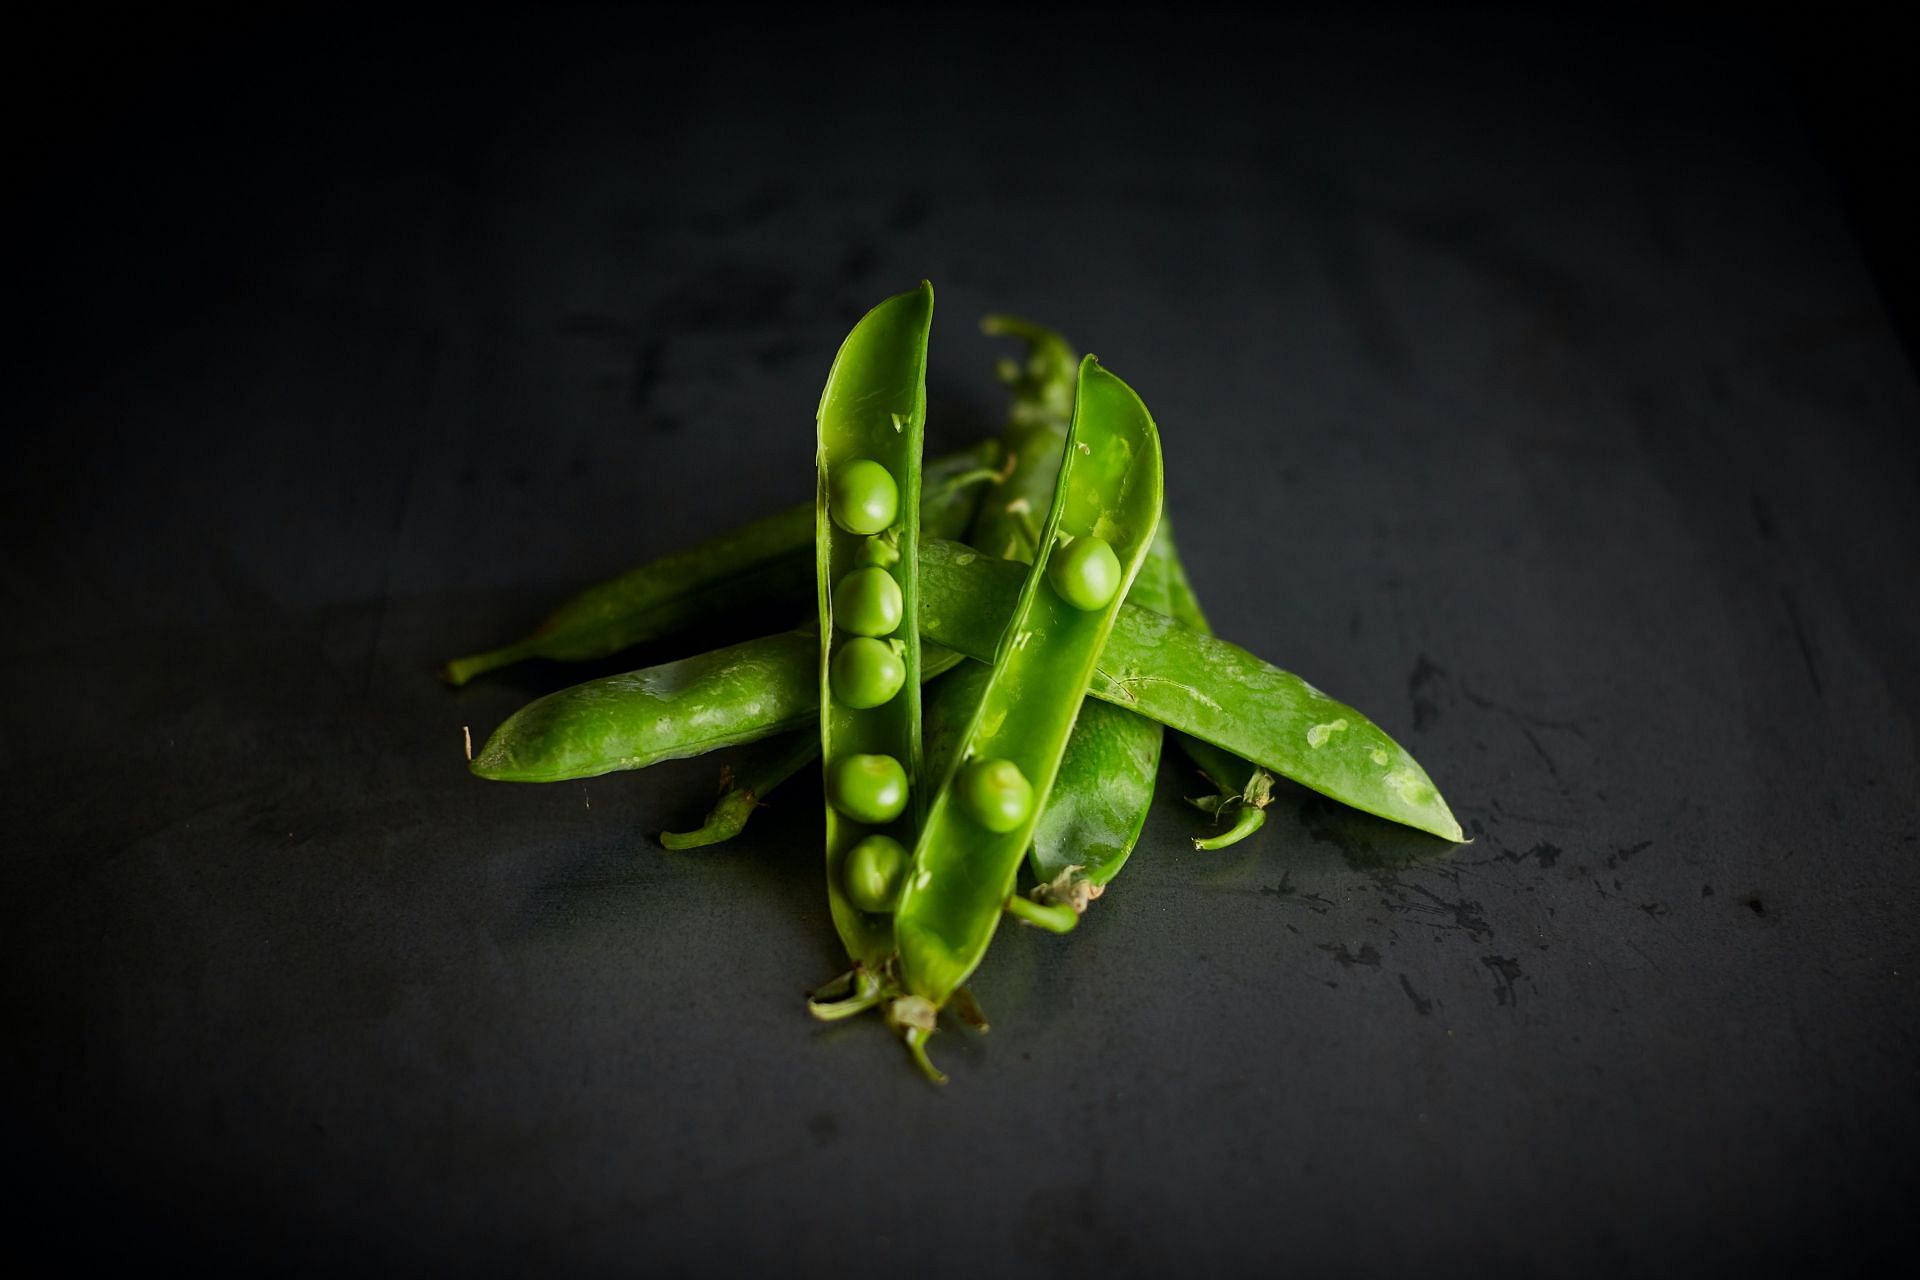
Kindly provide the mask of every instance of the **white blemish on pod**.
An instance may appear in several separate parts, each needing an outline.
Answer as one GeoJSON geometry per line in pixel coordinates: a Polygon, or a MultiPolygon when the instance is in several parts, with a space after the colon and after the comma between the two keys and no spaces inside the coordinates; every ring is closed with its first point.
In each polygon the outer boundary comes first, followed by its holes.
{"type": "Polygon", "coordinates": [[[1311,726],[1307,732],[1307,741],[1310,748],[1317,749],[1325,745],[1334,733],[1345,731],[1349,726],[1344,717],[1330,722],[1311,726]]]}

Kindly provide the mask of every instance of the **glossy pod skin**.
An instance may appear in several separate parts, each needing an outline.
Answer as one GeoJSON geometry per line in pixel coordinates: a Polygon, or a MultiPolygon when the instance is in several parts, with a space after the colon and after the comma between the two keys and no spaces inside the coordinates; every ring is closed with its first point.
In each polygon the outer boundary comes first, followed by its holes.
{"type": "MultiPolygon", "coordinates": [[[[778,621],[783,614],[797,618],[813,598],[815,507],[809,502],[764,518],[686,550],[670,554],[584,591],[558,607],[530,636],[501,648],[452,660],[441,671],[446,682],[458,686],[481,674],[531,658],[589,662],[717,618],[740,617],[778,621]]],[[[943,457],[927,466],[920,510],[926,527],[949,537],[962,537],[979,498],[978,482],[986,477],[999,456],[999,444],[989,441],[967,451],[943,457]]]]}
{"type": "MultiPolygon", "coordinates": [[[[551,782],[593,777],[755,742],[789,730],[807,729],[815,740],[819,708],[818,635],[810,626],[641,670],[584,682],[542,697],[516,711],[493,732],[468,767],[478,777],[511,782],[551,782]]],[[[960,656],[927,644],[922,648],[922,679],[932,678],[960,661],[960,656]]]]}
{"type": "MultiPolygon", "coordinates": [[[[1268,664],[1235,645],[1187,628],[1165,615],[1127,605],[1121,611],[1087,692],[1202,740],[1347,805],[1457,843],[1463,839],[1461,828],[1423,768],[1378,726],[1295,675],[1268,664]]],[[[921,627],[924,638],[975,658],[991,653],[999,637],[993,619],[1009,616],[1021,595],[1020,569],[957,544],[929,539],[921,547],[921,627]]]]}
{"type": "MultiPolygon", "coordinates": [[[[1093,701],[1082,705],[1051,793],[1034,827],[1029,862],[1043,899],[1061,898],[1083,908],[1090,895],[1075,882],[1102,888],[1117,874],[1137,842],[1152,803],[1164,736],[1160,726],[1119,707],[1093,701]]],[[[1020,338],[1027,344],[1023,360],[1002,362],[999,375],[1013,393],[1010,421],[1003,438],[1009,468],[1003,481],[983,495],[969,542],[986,553],[1025,563],[1031,562],[1037,523],[1051,501],[1069,425],[1079,361],[1069,342],[1053,330],[1011,316],[988,316],[981,326],[987,334],[1020,338]]],[[[1165,558],[1150,554],[1127,595],[1129,603],[1165,612],[1168,606],[1165,558]]],[[[986,680],[964,667],[940,683],[933,696],[944,702],[966,700],[967,712],[975,705],[986,680]]],[[[945,719],[964,724],[964,715],[947,709],[945,719]]],[[[929,729],[929,753],[938,738],[929,729]]],[[[930,763],[929,777],[942,776],[930,763]]],[[[939,744],[950,754],[952,741],[939,744]]]]}
{"type": "Polygon", "coordinates": [[[889,914],[863,910],[847,895],[847,856],[863,839],[882,834],[911,849],[918,828],[921,739],[921,649],[916,620],[922,437],[926,412],[925,371],[933,311],[932,287],[925,284],[882,302],[860,319],[837,353],[817,413],[816,578],[819,619],[817,666],[820,738],[825,792],[827,885],[832,918],[858,974],[877,974],[893,951],[892,920],[889,914]],[[871,605],[876,574],[892,580],[898,597],[889,596],[886,609],[863,608],[854,629],[836,619],[836,605],[863,596],[871,605]],[[891,648],[898,664],[885,680],[871,659],[891,648]],[[891,629],[875,623],[882,612],[896,614],[891,629]]]}
{"type": "MultiPolygon", "coordinates": [[[[1196,632],[1167,617],[1129,604],[1122,608],[1088,689],[1089,694],[1212,744],[1342,803],[1451,841],[1462,841],[1461,829],[1426,773],[1406,751],[1358,712],[1231,643],[1196,632]]],[[[595,776],[754,741],[810,723],[818,716],[818,635],[809,627],[632,673],[586,682],[531,703],[498,727],[469,767],[478,776],[507,781],[557,781],[595,776]]],[[[1022,569],[950,541],[928,538],[921,541],[919,584],[924,679],[937,674],[936,645],[988,662],[1021,591],[1022,569]]]]}
{"type": "MultiPolygon", "coordinates": [[[[1042,899],[1061,899],[1084,907],[1086,894],[1073,888],[1076,881],[1102,889],[1117,876],[1139,839],[1152,804],[1165,734],[1161,725],[1120,706],[1089,699],[1081,707],[1049,801],[1034,828],[1028,859],[1042,899]]],[[[1150,553],[1135,577],[1126,603],[1157,612],[1165,611],[1165,565],[1150,553]]]]}
{"type": "MultiPolygon", "coordinates": [[[[894,921],[899,980],[910,1001],[941,1007],[981,961],[1014,888],[1039,810],[1045,806],[1082,699],[1132,580],[1143,561],[1159,519],[1163,483],[1159,442],[1151,418],[1130,387],[1088,357],[1081,365],[1073,420],[1039,547],[995,644],[993,671],[939,792],[929,807],[894,921]],[[1124,575],[1104,607],[1084,610],[1060,598],[1046,578],[1050,555],[1063,538],[1100,537],[1112,546],[1124,575]],[[959,787],[969,787],[982,766],[1015,770],[1032,790],[1019,821],[1005,822],[963,802],[959,787]]],[[[900,1020],[918,1056],[926,1034],[923,1020],[900,1020]]]]}

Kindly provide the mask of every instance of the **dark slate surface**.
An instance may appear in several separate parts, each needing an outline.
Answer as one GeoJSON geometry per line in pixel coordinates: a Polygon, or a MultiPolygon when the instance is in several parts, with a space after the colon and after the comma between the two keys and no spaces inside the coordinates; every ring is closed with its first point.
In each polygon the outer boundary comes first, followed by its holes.
{"type": "Polygon", "coordinates": [[[401,27],[307,18],[124,31],[103,68],[77,59],[29,156],[18,453],[0,507],[8,839],[2,932],[20,1222],[69,1248],[115,1256],[505,1270],[809,1271],[862,1259],[932,1275],[1243,1268],[1573,1274],[1862,1259],[1890,1239],[1914,1192],[1918,663],[1916,382],[1781,69],[1741,32],[1395,14],[1267,36],[1155,17],[1079,31],[1012,17],[679,32],[594,12],[401,27]],[[927,1087],[877,1025],[814,1027],[799,995],[837,969],[817,868],[817,786],[798,784],[727,849],[667,856],[647,836],[698,815],[717,760],[552,787],[485,784],[464,774],[461,742],[575,673],[547,666],[448,692],[435,662],[517,633],[572,589],[808,494],[813,406],[837,341],[866,305],[925,276],[937,285],[932,445],[992,430],[1003,409],[977,316],[1010,308],[1061,326],[1133,382],[1158,415],[1185,552],[1219,630],[1364,709],[1417,752],[1477,839],[1457,852],[1288,791],[1258,840],[1202,856],[1173,771],[1128,873],[1070,939],[1008,928],[976,983],[995,1030],[937,1037],[950,1088],[927,1087]]]}

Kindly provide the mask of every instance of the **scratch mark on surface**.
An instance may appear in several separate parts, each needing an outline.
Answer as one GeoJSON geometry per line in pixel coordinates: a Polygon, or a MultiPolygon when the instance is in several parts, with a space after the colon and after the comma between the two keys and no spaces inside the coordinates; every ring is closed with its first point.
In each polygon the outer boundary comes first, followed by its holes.
{"type": "Polygon", "coordinates": [[[1817,698],[1824,700],[1823,686],[1814,652],[1792,593],[1783,587],[1781,597],[1788,615],[1798,647],[1817,698]]]}
{"type": "Polygon", "coordinates": [[[1401,973],[1399,977],[1400,986],[1414,1006],[1416,1013],[1421,1016],[1430,1016],[1434,1003],[1431,999],[1421,996],[1412,985],[1407,974],[1401,973]]]}

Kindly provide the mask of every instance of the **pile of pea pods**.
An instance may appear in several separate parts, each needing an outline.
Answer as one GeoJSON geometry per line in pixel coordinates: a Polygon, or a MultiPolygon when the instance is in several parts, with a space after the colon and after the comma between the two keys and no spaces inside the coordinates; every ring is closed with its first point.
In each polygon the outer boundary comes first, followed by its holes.
{"type": "Polygon", "coordinates": [[[1463,832],[1424,768],[1362,714],[1213,634],[1184,570],[1166,517],[1159,431],[1141,399],[1116,375],[1048,329],[1008,317],[987,317],[985,331],[1023,341],[1025,357],[999,363],[1013,403],[1004,437],[929,463],[922,460],[933,289],[925,283],[868,311],[840,346],[818,408],[816,499],[588,589],[515,644],[448,663],[443,676],[453,685],[522,659],[592,660],[702,624],[815,602],[816,622],[677,661],[583,683],[531,702],[498,727],[469,765],[482,778],[529,783],[581,779],[737,746],[718,801],[699,830],[660,836],[669,850],[711,846],[737,835],[771,790],[817,761],[822,771],[826,900],[851,967],[808,999],[812,1015],[830,1021],[878,1010],[930,1080],[945,1082],[926,1051],[943,1011],[982,1030],[986,1021],[967,986],[1003,918],[1068,933],[1124,867],[1151,806],[1167,733],[1209,789],[1191,802],[1207,816],[1196,847],[1216,850],[1253,834],[1264,822],[1276,774],[1364,812],[1458,843],[1463,832]]]}

